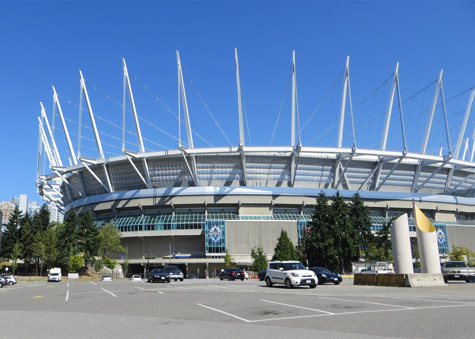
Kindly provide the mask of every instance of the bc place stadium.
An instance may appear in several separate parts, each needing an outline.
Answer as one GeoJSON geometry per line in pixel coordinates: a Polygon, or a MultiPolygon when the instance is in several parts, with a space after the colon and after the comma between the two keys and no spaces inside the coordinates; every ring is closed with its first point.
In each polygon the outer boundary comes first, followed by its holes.
{"type": "MultiPolygon", "coordinates": [[[[47,112],[42,103],[39,121],[39,137],[37,183],[38,192],[46,202],[66,211],[74,207],[79,214],[92,211],[97,228],[109,221],[121,232],[123,246],[128,247],[129,272],[143,272],[145,265],[173,264],[200,277],[215,276],[224,266],[223,258],[228,251],[237,266],[247,268],[251,265],[251,248],[260,247],[271,258],[281,230],[286,230],[295,245],[311,218],[316,198],[322,191],[330,198],[337,192],[349,201],[358,192],[370,210],[374,231],[395,216],[408,212],[411,237],[416,237],[412,209],[414,200],[436,227],[440,256],[448,255],[454,245],[475,249],[475,201],[474,122],[470,117],[475,91],[472,87],[445,98],[442,71],[428,84],[407,97],[401,97],[398,63],[393,73],[358,103],[352,103],[349,57],[328,93],[314,101],[317,108],[303,122],[297,89],[295,52],[289,65],[287,109],[278,110],[278,119],[288,121],[284,146],[251,145],[244,131],[249,130],[248,118],[242,95],[237,49],[235,59],[237,103],[232,103],[239,139],[226,146],[216,146],[201,142],[208,136],[193,129],[193,122],[204,118],[189,111],[190,86],[177,51],[178,97],[169,100],[178,104],[175,111],[130,73],[123,58],[123,86],[116,100],[87,81],[80,72],[80,96],[77,102],[53,89],[52,112],[47,112]],[[149,95],[175,122],[174,132],[161,126],[161,118],[145,117],[136,94],[140,90],[149,95]],[[306,145],[302,131],[313,116],[313,124],[320,125],[319,115],[333,115],[335,124],[317,127],[324,131],[332,130],[333,134],[317,133],[321,138],[306,145]],[[112,101],[117,112],[115,121],[94,106],[95,101],[112,101]],[[380,109],[365,108],[367,113],[361,113],[361,107],[377,97],[385,103],[380,109]],[[175,147],[162,147],[159,143],[163,135],[173,140],[175,147]],[[371,137],[373,148],[358,140],[363,137],[371,137]],[[337,98],[330,106],[327,94],[331,93],[337,98]],[[364,123],[369,129],[361,129],[361,116],[368,118],[364,123]],[[374,125],[378,136],[372,136],[369,128],[374,125]],[[424,102],[414,104],[424,94],[424,102]],[[397,147],[389,141],[397,137],[397,147]],[[203,146],[195,147],[197,137],[203,146]],[[146,134],[144,126],[153,132],[146,134]],[[111,151],[114,140],[116,152],[111,151]]],[[[205,115],[211,116],[219,134],[223,131],[202,96],[198,93],[205,115]]],[[[258,127],[272,131],[274,123],[258,127]]],[[[118,254],[119,263],[125,259],[118,254]]]]}

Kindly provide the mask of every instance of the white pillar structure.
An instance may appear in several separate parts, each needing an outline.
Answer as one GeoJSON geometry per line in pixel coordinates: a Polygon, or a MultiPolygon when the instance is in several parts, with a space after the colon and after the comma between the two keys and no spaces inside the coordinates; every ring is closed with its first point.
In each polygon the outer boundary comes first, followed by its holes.
{"type": "Polygon", "coordinates": [[[407,214],[404,214],[395,220],[394,220],[391,226],[391,237],[392,249],[394,260],[395,273],[400,274],[413,274],[414,272],[412,262],[412,255],[411,248],[409,231],[408,218],[407,214]]]}
{"type": "Polygon", "coordinates": [[[437,241],[436,228],[417,206],[414,204],[414,213],[416,221],[416,228],[417,240],[421,264],[421,273],[441,273],[440,260],[437,241]]]}

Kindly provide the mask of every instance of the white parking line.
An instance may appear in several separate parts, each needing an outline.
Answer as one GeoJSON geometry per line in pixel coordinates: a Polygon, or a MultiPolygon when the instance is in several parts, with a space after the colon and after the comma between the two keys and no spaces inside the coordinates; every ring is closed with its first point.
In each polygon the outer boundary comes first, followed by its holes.
{"type": "Polygon", "coordinates": [[[253,321],[248,320],[232,314],[224,311],[201,304],[198,303],[197,305],[202,307],[207,308],[216,312],[218,312],[235,318],[248,323],[253,322],[253,321]]]}
{"type": "Polygon", "coordinates": [[[160,291],[157,292],[160,294],[166,294],[164,292],[160,291]]]}
{"type": "Polygon", "coordinates": [[[260,299],[260,301],[267,302],[267,303],[271,303],[280,305],[285,306],[302,309],[318,312],[324,313],[328,314],[333,315],[334,313],[321,310],[310,308],[304,307],[288,304],[282,303],[266,300],[260,299]]]}
{"type": "Polygon", "coordinates": [[[115,297],[117,297],[115,294],[103,288],[101,288],[102,290],[110,294],[115,297]]]}
{"type": "Polygon", "coordinates": [[[406,309],[415,309],[412,307],[402,306],[398,305],[388,304],[372,302],[365,301],[361,301],[345,299],[336,298],[322,297],[318,297],[321,299],[333,300],[350,302],[359,303],[371,304],[376,305],[384,306],[401,308],[406,309]]]}
{"type": "Polygon", "coordinates": [[[69,297],[69,287],[67,290],[65,301],[68,301],[69,297]]]}
{"type": "Polygon", "coordinates": [[[91,281],[91,284],[95,285],[97,284],[91,281]]]}

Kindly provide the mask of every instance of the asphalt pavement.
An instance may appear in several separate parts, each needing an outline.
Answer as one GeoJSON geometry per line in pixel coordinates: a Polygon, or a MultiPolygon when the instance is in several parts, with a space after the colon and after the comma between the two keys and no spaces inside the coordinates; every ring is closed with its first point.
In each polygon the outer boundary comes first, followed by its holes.
{"type": "Polygon", "coordinates": [[[233,281],[220,281],[216,279],[201,279],[164,283],[148,283],[144,281],[117,280],[110,282],[88,281],[64,281],[57,283],[20,281],[17,285],[0,288],[0,314],[2,334],[9,334],[13,338],[157,338],[216,338],[220,337],[235,338],[461,338],[470,338],[475,330],[474,314],[475,308],[475,284],[450,283],[443,287],[421,288],[402,288],[367,286],[355,286],[347,279],[340,285],[319,285],[315,290],[305,287],[289,289],[282,287],[265,288],[265,283],[257,280],[233,281]]]}

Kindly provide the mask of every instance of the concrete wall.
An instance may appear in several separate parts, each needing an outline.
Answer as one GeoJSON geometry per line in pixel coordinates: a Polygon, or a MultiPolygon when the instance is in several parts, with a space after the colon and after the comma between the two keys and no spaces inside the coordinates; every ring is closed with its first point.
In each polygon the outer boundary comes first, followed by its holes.
{"type": "Polygon", "coordinates": [[[205,257],[205,240],[204,236],[189,236],[171,237],[168,236],[164,237],[154,237],[132,238],[122,238],[122,245],[128,247],[129,259],[133,259],[145,257],[160,258],[170,255],[170,247],[172,255],[175,252],[185,254],[190,254],[197,257],[205,257]]]}
{"type": "Polygon", "coordinates": [[[265,253],[269,255],[272,255],[278,239],[282,230],[286,230],[290,238],[295,246],[297,243],[297,221],[274,221],[226,221],[226,233],[227,249],[231,255],[241,255],[250,256],[251,249],[255,247],[262,247],[265,253]]]}
{"type": "Polygon", "coordinates": [[[457,246],[463,246],[475,252],[475,227],[463,226],[455,226],[447,225],[447,232],[449,244],[449,251],[452,251],[453,246],[459,247],[457,246]]]}

